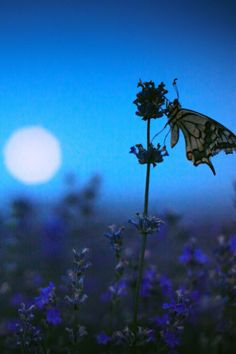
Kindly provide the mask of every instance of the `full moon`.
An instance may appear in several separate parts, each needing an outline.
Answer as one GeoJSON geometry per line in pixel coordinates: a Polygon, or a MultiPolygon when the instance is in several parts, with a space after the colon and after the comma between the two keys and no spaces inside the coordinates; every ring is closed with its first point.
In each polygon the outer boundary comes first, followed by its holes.
{"type": "Polygon", "coordinates": [[[52,133],[40,126],[29,126],[18,130],[13,133],[8,140],[4,148],[4,161],[7,169],[13,177],[26,184],[37,184],[44,183],[51,180],[61,165],[61,151],[59,141],[52,133]]]}

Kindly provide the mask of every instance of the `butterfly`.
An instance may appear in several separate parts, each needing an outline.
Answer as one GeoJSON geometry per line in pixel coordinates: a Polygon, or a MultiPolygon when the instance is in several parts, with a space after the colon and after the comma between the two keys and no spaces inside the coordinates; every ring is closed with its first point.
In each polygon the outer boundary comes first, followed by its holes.
{"type": "Polygon", "coordinates": [[[179,139],[179,131],[181,130],[184,136],[185,142],[187,159],[193,162],[194,166],[197,166],[201,164],[207,164],[216,176],[216,172],[210,158],[223,150],[227,154],[231,154],[236,148],[236,135],[228,129],[218,122],[207,116],[192,110],[182,108],[177,98],[172,103],[168,102],[165,112],[168,118],[167,124],[170,126],[171,136],[171,147],[173,148],[177,143],[179,139]]]}

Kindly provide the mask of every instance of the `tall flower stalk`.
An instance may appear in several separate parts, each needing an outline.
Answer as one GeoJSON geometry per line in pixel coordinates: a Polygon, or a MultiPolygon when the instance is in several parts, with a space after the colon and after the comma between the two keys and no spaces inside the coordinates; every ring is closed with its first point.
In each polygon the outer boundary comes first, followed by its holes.
{"type": "Polygon", "coordinates": [[[168,155],[165,146],[161,149],[159,144],[155,148],[151,142],[150,135],[151,119],[161,118],[164,113],[162,107],[165,102],[165,95],[167,92],[164,87],[165,85],[161,82],[157,88],[152,81],[143,83],[140,81],[138,85],[142,90],[137,95],[137,97],[134,103],[137,107],[136,115],[140,116],[147,123],[146,132],[146,148],[145,150],[141,144],[131,147],[130,153],[135,154],[140,164],[146,164],[146,179],[145,184],[144,205],[143,214],[141,217],[137,214],[139,219],[137,223],[130,221],[136,226],[142,237],[140,254],[139,259],[137,279],[134,298],[133,323],[133,329],[135,333],[137,332],[138,318],[138,314],[140,299],[140,290],[143,276],[145,252],[147,243],[147,236],[157,230],[161,222],[158,218],[148,216],[149,197],[150,177],[151,164],[154,168],[157,163],[163,162],[163,157],[168,155]]]}
{"type": "MultiPolygon", "coordinates": [[[[139,306],[140,296],[139,296],[142,279],[143,278],[144,262],[145,253],[147,241],[147,232],[145,232],[142,236],[141,251],[139,260],[138,273],[137,281],[136,285],[134,302],[133,323],[134,330],[136,331],[137,327],[138,308],[139,306]]],[[[152,163],[148,162],[146,168],[146,179],[145,186],[144,205],[144,209],[143,213],[144,217],[149,215],[148,214],[149,195],[150,175],[150,170],[151,164],[152,163]]],[[[150,145],[150,117],[147,121],[147,150],[150,145]]]]}

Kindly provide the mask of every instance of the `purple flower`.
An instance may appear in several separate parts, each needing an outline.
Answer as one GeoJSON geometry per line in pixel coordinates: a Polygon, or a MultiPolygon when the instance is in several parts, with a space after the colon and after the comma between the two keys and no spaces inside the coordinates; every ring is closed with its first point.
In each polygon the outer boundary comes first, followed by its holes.
{"type": "Polygon", "coordinates": [[[163,303],[162,308],[165,309],[169,309],[173,307],[173,305],[169,303],[163,303]]]}
{"type": "Polygon", "coordinates": [[[19,293],[15,293],[11,298],[10,302],[11,304],[11,305],[19,307],[18,306],[22,303],[23,303],[25,299],[24,298],[23,294],[19,293]]]}
{"type": "Polygon", "coordinates": [[[120,279],[120,280],[109,287],[109,291],[110,291],[112,295],[121,296],[126,296],[127,294],[127,281],[124,279],[120,279]]]}
{"type": "Polygon", "coordinates": [[[106,345],[111,341],[111,337],[109,336],[104,332],[100,332],[96,337],[96,339],[97,343],[102,345],[106,345]]]}
{"type": "Polygon", "coordinates": [[[129,223],[135,226],[139,233],[149,235],[158,232],[160,228],[160,225],[164,223],[162,220],[155,216],[148,216],[138,213],[136,213],[137,219],[137,221],[135,221],[131,219],[128,220],[129,223]]]}
{"type": "Polygon", "coordinates": [[[7,331],[12,332],[16,332],[19,326],[19,320],[9,320],[5,322],[5,327],[7,331]]]}
{"type": "Polygon", "coordinates": [[[150,296],[151,290],[153,289],[154,283],[156,279],[156,270],[152,268],[150,268],[145,271],[142,283],[140,292],[142,297],[146,297],[150,296]]]}
{"type": "Polygon", "coordinates": [[[236,255],[236,235],[233,235],[230,239],[229,243],[231,252],[235,255],[236,255]]]}
{"type": "Polygon", "coordinates": [[[108,227],[109,228],[109,232],[107,232],[103,235],[109,239],[112,246],[115,252],[117,258],[119,259],[121,255],[123,239],[123,235],[122,234],[125,228],[123,226],[121,227],[117,227],[117,226],[113,224],[108,227]]]}
{"type": "Polygon", "coordinates": [[[155,167],[157,163],[160,163],[164,161],[163,157],[168,156],[169,156],[165,146],[161,147],[159,143],[156,148],[151,143],[149,146],[147,150],[141,145],[143,144],[135,144],[137,145],[131,147],[129,153],[134,154],[137,158],[139,163],[141,164],[145,164],[150,163],[155,167]]]}
{"type": "Polygon", "coordinates": [[[48,286],[49,287],[41,288],[40,290],[40,294],[39,296],[35,298],[35,302],[38,308],[41,309],[51,301],[54,295],[55,287],[53,283],[51,281],[48,286]]]}
{"type": "Polygon", "coordinates": [[[52,308],[47,309],[46,314],[46,316],[47,322],[53,325],[57,325],[61,323],[62,321],[62,320],[59,309],[58,309],[54,307],[52,308]]]}
{"type": "Polygon", "coordinates": [[[161,118],[163,115],[163,111],[162,107],[165,102],[165,95],[168,91],[165,89],[165,85],[162,81],[156,88],[154,81],[144,82],[140,80],[137,87],[141,87],[141,91],[137,93],[136,98],[133,103],[137,106],[137,110],[136,115],[142,117],[143,120],[161,118]]]}
{"type": "Polygon", "coordinates": [[[193,263],[203,265],[207,263],[208,262],[208,258],[207,257],[202,251],[200,248],[196,248],[195,246],[195,242],[194,241],[192,242],[191,240],[191,243],[185,246],[182,254],[179,258],[180,262],[186,265],[190,263],[193,263]]]}
{"type": "Polygon", "coordinates": [[[194,253],[194,257],[196,261],[199,261],[197,262],[201,264],[205,264],[209,261],[208,260],[207,256],[203,253],[201,249],[197,248],[196,248],[194,253]]]}
{"type": "Polygon", "coordinates": [[[170,324],[170,318],[169,314],[166,313],[160,316],[158,316],[155,318],[154,319],[155,324],[159,327],[164,328],[170,324]]]}
{"type": "Polygon", "coordinates": [[[161,289],[162,290],[162,294],[165,296],[171,296],[173,292],[171,280],[164,275],[162,275],[159,280],[161,289]]]}
{"type": "Polygon", "coordinates": [[[173,331],[174,332],[168,331],[164,333],[163,332],[163,337],[165,342],[169,348],[174,348],[180,344],[180,339],[177,333],[173,331]]]}

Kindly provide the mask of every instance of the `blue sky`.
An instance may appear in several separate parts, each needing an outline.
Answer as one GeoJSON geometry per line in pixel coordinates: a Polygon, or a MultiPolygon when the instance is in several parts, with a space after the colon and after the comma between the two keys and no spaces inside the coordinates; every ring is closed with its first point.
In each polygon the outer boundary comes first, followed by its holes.
{"type": "MultiPolygon", "coordinates": [[[[182,105],[210,116],[236,133],[236,41],[235,6],[229,1],[110,1],[82,1],[37,2],[1,2],[0,21],[0,43],[1,47],[0,66],[0,144],[1,152],[6,141],[14,130],[26,125],[40,125],[50,130],[61,142],[63,161],[61,169],[51,182],[40,186],[25,186],[11,177],[4,167],[2,155],[0,161],[0,192],[3,197],[24,193],[42,198],[58,195],[63,188],[63,179],[66,173],[74,172],[82,183],[94,173],[99,173],[103,178],[102,200],[119,203],[120,207],[127,204],[127,200],[137,208],[137,202],[142,205],[145,171],[128,152],[131,145],[145,142],[145,123],[135,116],[135,107],[132,103],[137,92],[137,83],[139,79],[166,83],[171,100],[176,96],[171,84],[177,76],[182,105]]],[[[152,201],[163,209],[176,209],[197,216],[204,210],[219,217],[232,212],[232,184],[235,179],[235,168],[236,156],[220,154],[212,159],[217,175],[213,176],[209,168],[203,165],[196,168],[186,160],[183,139],[181,139],[164,163],[159,165],[152,171],[151,182],[152,201]]],[[[167,122],[163,119],[153,122],[153,135],[167,122]]]]}

